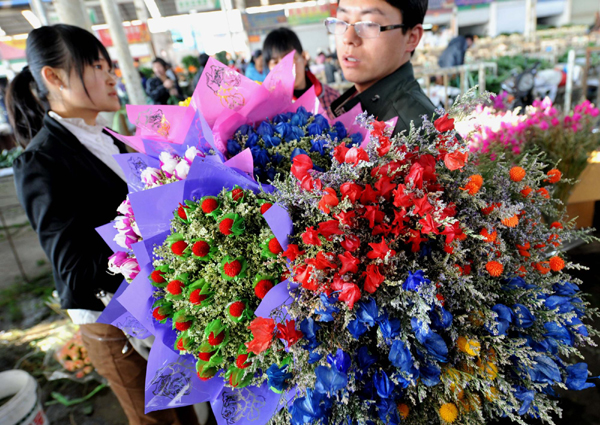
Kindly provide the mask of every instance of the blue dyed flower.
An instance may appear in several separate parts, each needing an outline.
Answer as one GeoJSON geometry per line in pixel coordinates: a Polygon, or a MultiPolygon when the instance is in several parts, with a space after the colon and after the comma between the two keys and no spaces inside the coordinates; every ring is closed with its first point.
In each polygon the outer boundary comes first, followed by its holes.
{"type": "Polygon", "coordinates": [[[257,146],[258,146],[259,138],[257,134],[253,133],[251,133],[248,137],[246,141],[245,146],[247,148],[251,148],[257,146]]]}
{"type": "Polygon", "coordinates": [[[341,122],[337,121],[336,121],[331,129],[330,134],[330,135],[333,141],[336,137],[339,141],[347,137],[347,131],[345,127],[341,122]]]}
{"type": "Polygon", "coordinates": [[[313,364],[319,362],[323,356],[324,355],[315,352],[311,352],[309,353],[308,364],[313,364]]]}
{"type": "Polygon", "coordinates": [[[421,380],[426,386],[431,387],[436,385],[440,382],[441,370],[437,365],[433,364],[422,364],[419,370],[421,380]]]}
{"type": "Polygon", "coordinates": [[[274,130],[272,125],[268,122],[267,121],[263,121],[258,127],[256,132],[261,136],[273,136],[274,134],[274,130]]]}
{"type": "Polygon", "coordinates": [[[328,393],[332,394],[346,387],[348,383],[346,374],[339,371],[337,369],[324,366],[318,366],[315,370],[315,374],[317,378],[315,387],[315,391],[323,394],[328,393]]]}
{"type": "Polygon", "coordinates": [[[515,323],[518,327],[525,329],[531,327],[535,321],[535,317],[533,315],[527,307],[521,304],[514,304],[512,308],[514,313],[513,315],[515,323]]]}
{"type": "Polygon", "coordinates": [[[283,160],[284,158],[282,154],[278,153],[274,153],[271,157],[271,163],[275,165],[276,165],[280,164],[283,160]]]}
{"type": "Polygon", "coordinates": [[[286,139],[288,142],[294,140],[300,141],[304,136],[305,137],[306,135],[303,129],[297,126],[293,125],[291,127],[289,139],[286,139]]]}
{"type": "Polygon", "coordinates": [[[267,148],[273,148],[280,145],[282,140],[278,137],[274,136],[263,136],[263,140],[267,148]]]}
{"type": "Polygon", "coordinates": [[[327,148],[328,141],[325,139],[317,139],[311,141],[311,146],[310,151],[313,152],[317,152],[321,155],[325,155],[327,148]]]}
{"type": "Polygon", "coordinates": [[[416,337],[419,342],[423,343],[431,332],[431,331],[428,325],[422,321],[416,318],[411,318],[411,326],[414,333],[416,337]]]}
{"type": "Polygon", "coordinates": [[[298,155],[305,154],[303,155],[308,155],[308,153],[303,149],[299,148],[295,148],[292,152],[290,156],[291,161],[292,160],[298,155]]]}
{"type": "Polygon", "coordinates": [[[341,349],[338,348],[335,357],[330,354],[327,355],[327,360],[330,365],[335,367],[340,373],[346,374],[351,365],[351,361],[350,356],[341,349]]]}
{"type": "Polygon", "coordinates": [[[399,319],[395,318],[389,319],[387,311],[379,316],[376,320],[378,324],[384,338],[389,339],[394,338],[399,335],[401,328],[401,323],[399,319]]]}
{"type": "Polygon", "coordinates": [[[300,329],[304,335],[304,339],[309,342],[302,347],[310,351],[312,351],[321,344],[317,341],[316,332],[321,329],[319,325],[315,322],[313,318],[305,318],[300,324],[300,329]]]}
{"type": "Polygon", "coordinates": [[[521,288],[525,288],[526,284],[525,280],[521,277],[513,277],[505,281],[506,285],[503,289],[508,290],[513,290],[521,288]]]}
{"type": "Polygon", "coordinates": [[[543,355],[540,355],[534,359],[534,366],[528,370],[530,378],[533,382],[540,383],[546,383],[552,385],[556,382],[561,381],[561,376],[558,367],[554,361],[548,357],[543,355]]]}
{"type": "Polygon", "coordinates": [[[287,372],[289,365],[284,365],[280,368],[275,364],[273,364],[267,369],[266,374],[267,374],[269,387],[275,392],[280,393],[287,387],[286,382],[287,380],[292,378],[294,376],[292,374],[287,372]]]}
{"type": "Polygon", "coordinates": [[[280,134],[282,138],[287,139],[289,139],[292,134],[292,125],[286,122],[279,122],[275,127],[275,131],[280,134]]]}
{"type": "Polygon", "coordinates": [[[322,322],[330,322],[334,320],[333,314],[337,313],[341,310],[334,305],[337,303],[337,297],[333,296],[327,297],[323,292],[320,296],[322,308],[315,311],[315,313],[320,315],[318,320],[322,322]]]}
{"type": "Polygon", "coordinates": [[[383,369],[380,373],[375,373],[373,377],[374,386],[375,386],[377,393],[380,397],[385,399],[390,398],[395,388],[395,384],[389,378],[383,369]]]}
{"type": "Polygon", "coordinates": [[[447,329],[452,325],[453,317],[451,313],[442,307],[437,307],[432,309],[429,314],[432,321],[432,326],[437,329],[441,330],[447,329]]]}
{"type": "Polygon", "coordinates": [[[415,318],[411,318],[411,325],[417,339],[425,348],[428,354],[438,361],[443,362],[447,362],[448,350],[446,343],[441,336],[431,330],[428,325],[415,318]]]}
{"type": "Polygon", "coordinates": [[[376,405],[378,416],[382,422],[388,424],[393,425],[397,425],[401,423],[401,421],[397,407],[397,405],[395,401],[391,399],[382,398],[377,401],[376,405]]]}
{"type": "Polygon", "coordinates": [[[548,338],[553,338],[562,343],[571,346],[573,345],[573,340],[572,336],[567,328],[560,324],[556,322],[548,322],[544,324],[546,331],[547,332],[543,335],[548,338]]]}
{"type": "Polygon", "coordinates": [[[517,386],[514,394],[516,399],[523,402],[518,412],[519,415],[524,415],[529,409],[534,399],[535,395],[534,391],[530,390],[520,386],[517,386]]]}
{"type": "Polygon", "coordinates": [[[347,143],[347,147],[360,146],[362,143],[363,139],[363,135],[359,133],[355,133],[350,136],[351,141],[347,143]]]}
{"type": "Polygon", "coordinates": [[[545,302],[545,306],[550,310],[553,310],[557,308],[561,308],[562,306],[570,304],[570,297],[555,295],[546,298],[545,302]]]}
{"type": "Polygon", "coordinates": [[[510,309],[506,306],[502,304],[497,304],[491,309],[498,315],[495,319],[496,323],[496,326],[492,328],[486,328],[489,332],[495,335],[506,335],[506,333],[512,320],[512,313],[510,309]]]}
{"type": "Polygon", "coordinates": [[[306,125],[311,114],[308,113],[304,107],[300,107],[296,112],[296,113],[291,116],[290,123],[293,125],[302,127],[306,125]]]}
{"type": "Polygon", "coordinates": [[[430,280],[426,279],[422,270],[419,270],[413,274],[413,273],[409,271],[409,276],[402,285],[403,289],[409,291],[417,291],[422,284],[426,283],[430,283],[430,280]]]}
{"type": "Polygon", "coordinates": [[[595,384],[587,382],[588,376],[588,365],[585,363],[576,363],[578,364],[567,366],[566,368],[567,376],[565,382],[568,389],[573,390],[582,390],[588,388],[594,387],[595,384]]]}
{"type": "Polygon", "coordinates": [[[362,334],[363,335],[367,330],[367,327],[357,318],[356,318],[349,322],[347,329],[349,329],[348,330],[354,338],[358,340],[362,334]]]}
{"type": "Polygon", "coordinates": [[[269,157],[268,153],[265,149],[258,147],[252,147],[251,150],[252,156],[254,161],[254,165],[258,167],[263,168],[269,163],[269,157]]]}
{"type": "Polygon", "coordinates": [[[361,346],[357,353],[357,362],[358,366],[361,370],[365,371],[377,361],[376,357],[369,354],[369,349],[365,346],[361,346]]]}
{"type": "Polygon", "coordinates": [[[572,297],[571,296],[577,295],[576,294],[579,290],[579,289],[578,285],[568,282],[565,281],[554,284],[553,287],[556,295],[572,297]]]}
{"type": "Polygon", "coordinates": [[[232,156],[236,155],[241,152],[241,147],[238,142],[235,141],[231,139],[230,138],[227,142],[227,148],[228,154],[232,156]]]}
{"type": "Polygon", "coordinates": [[[252,134],[254,131],[251,125],[244,124],[243,125],[239,127],[235,133],[237,134],[246,135],[252,134]]]}
{"type": "Polygon", "coordinates": [[[367,299],[369,300],[359,302],[359,307],[357,311],[357,317],[360,322],[369,327],[370,327],[375,325],[379,314],[377,306],[375,300],[371,298],[367,299]]]}
{"type": "Polygon", "coordinates": [[[581,335],[585,337],[589,336],[589,333],[586,327],[580,319],[576,317],[574,317],[570,319],[567,319],[567,325],[573,330],[581,335]]]}
{"type": "Polygon", "coordinates": [[[388,357],[388,358],[392,364],[402,372],[412,374],[414,367],[414,362],[410,351],[403,341],[399,340],[396,340],[392,343],[388,357]]]}
{"type": "Polygon", "coordinates": [[[303,425],[307,423],[315,422],[323,417],[325,413],[321,405],[322,395],[317,392],[308,388],[306,396],[296,398],[290,411],[292,418],[292,425],[303,425]]]}

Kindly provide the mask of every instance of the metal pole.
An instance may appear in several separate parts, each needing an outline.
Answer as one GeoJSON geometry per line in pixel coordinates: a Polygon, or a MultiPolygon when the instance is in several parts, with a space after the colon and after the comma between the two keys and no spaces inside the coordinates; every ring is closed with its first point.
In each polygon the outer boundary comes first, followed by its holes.
{"type": "Polygon", "coordinates": [[[78,26],[92,32],[91,25],[89,25],[89,18],[84,13],[84,9],[81,0],[55,0],[54,4],[61,23],[78,26]]]}
{"type": "Polygon", "coordinates": [[[145,94],[142,88],[141,80],[138,72],[134,66],[132,57],[126,35],[122,25],[123,20],[118,10],[116,0],[100,0],[101,7],[106,21],[108,25],[115,48],[119,66],[122,71],[130,104],[146,104],[146,99],[145,94]]]}
{"type": "Polygon", "coordinates": [[[485,67],[483,63],[482,62],[479,66],[478,81],[479,79],[479,93],[482,94],[485,92],[486,88],[486,72],[485,67]]]}
{"type": "MultiPolygon", "coordinates": [[[[142,0],[134,0],[134,5],[136,12],[137,19],[147,26],[148,20],[150,17],[145,2],[142,0]]],[[[148,43],[153,57],[157,56],[154,45],[154,34],[150,33],[151,42],[148,43]]]]}
{"type": "Polygon", "coordinates": [[[570,111],[572,99],[573,83],[574,74],[575,58],[575,50],[570,50],[568,54],[567,71],[567,77],[565,93],[564,112],[566,115],[570,111]]]}
{"type": "Polygon", "coordinates": [[[33,12],[38,18],[42,24],[42,25],[47,26],[49,21],[48,20],[47,14],[43,4],[41,0],[30,0],[30,6],[33,12]]]}

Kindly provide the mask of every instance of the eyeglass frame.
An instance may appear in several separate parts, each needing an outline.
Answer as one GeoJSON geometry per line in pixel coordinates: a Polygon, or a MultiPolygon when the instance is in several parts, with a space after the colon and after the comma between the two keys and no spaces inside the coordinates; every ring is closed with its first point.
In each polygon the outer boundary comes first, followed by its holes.
{"type": "MultiPolygon", "coordinates": [[[[365,23],[375,24],[379,26],[379,34],[375,37],[370,38],[378,38],[381,32],[402,28],[406,28],[406,24],[398,24],[382,26],[382,25],[375,22],[369,21],[361,21],[351,24],[347,22],[337,18],[329,17],[324,20],[324,25],[327,29],[330,34],[336,35],[340,35],[345,34],[349,27],[354,26],[358,24],[365,23]],[[329,31],[327,24],[329,22],[335,22],[341,22],[347,25],[343,33],[337,34],[334,32],[329,31]]],[[[357,36],[363,38],[365,37],[360,36],[357,31],[357,36]]]]}

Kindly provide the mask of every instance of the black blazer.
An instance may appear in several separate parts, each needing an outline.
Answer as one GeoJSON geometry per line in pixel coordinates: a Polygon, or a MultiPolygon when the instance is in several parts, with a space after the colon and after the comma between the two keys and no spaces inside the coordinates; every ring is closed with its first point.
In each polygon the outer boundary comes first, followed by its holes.
{"type": "MultiPolygon", "coordinates": [[[[116,209],[125,198],[128,192],[126,184],[120,177],[79,142],[75,136],[50,116],[46,115],[43,122],[43,127],[31,141],[24,152],[14,161],[13,166],[17,194],[31,224],[38,235],[41,244],[52,265],[56,288],[61,300],[61,307],[65,309],[85,309],[101,311],[105,305],[94,295],[101,289],[114,293],[124,278],[119,275],[114,276],[108,273],[107,262],[112,251],[94,229],[113,220],[117,215],[116,209]]],[[[120,141],[115,141],[121,152],[126,152],[125,147],[120,141]]]]}

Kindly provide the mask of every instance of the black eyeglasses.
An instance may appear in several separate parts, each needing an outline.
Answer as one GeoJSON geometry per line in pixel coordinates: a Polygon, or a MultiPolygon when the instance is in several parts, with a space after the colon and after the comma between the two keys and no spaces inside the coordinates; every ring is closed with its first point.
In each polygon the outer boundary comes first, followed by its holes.
{"type": "Polygon", "coordinates": [[[404,24],[400,24],[384,26],[374,22],[366,21],[357,22],[353,24],[335,18],[326,18],[324,23],[329,33],[339,35],[344,34],[350,26],[354,26],[356,32],[358,36],[364,39],[367,38],[378,38],[381,32],[397,29],[406,27],[404,24]]]}

